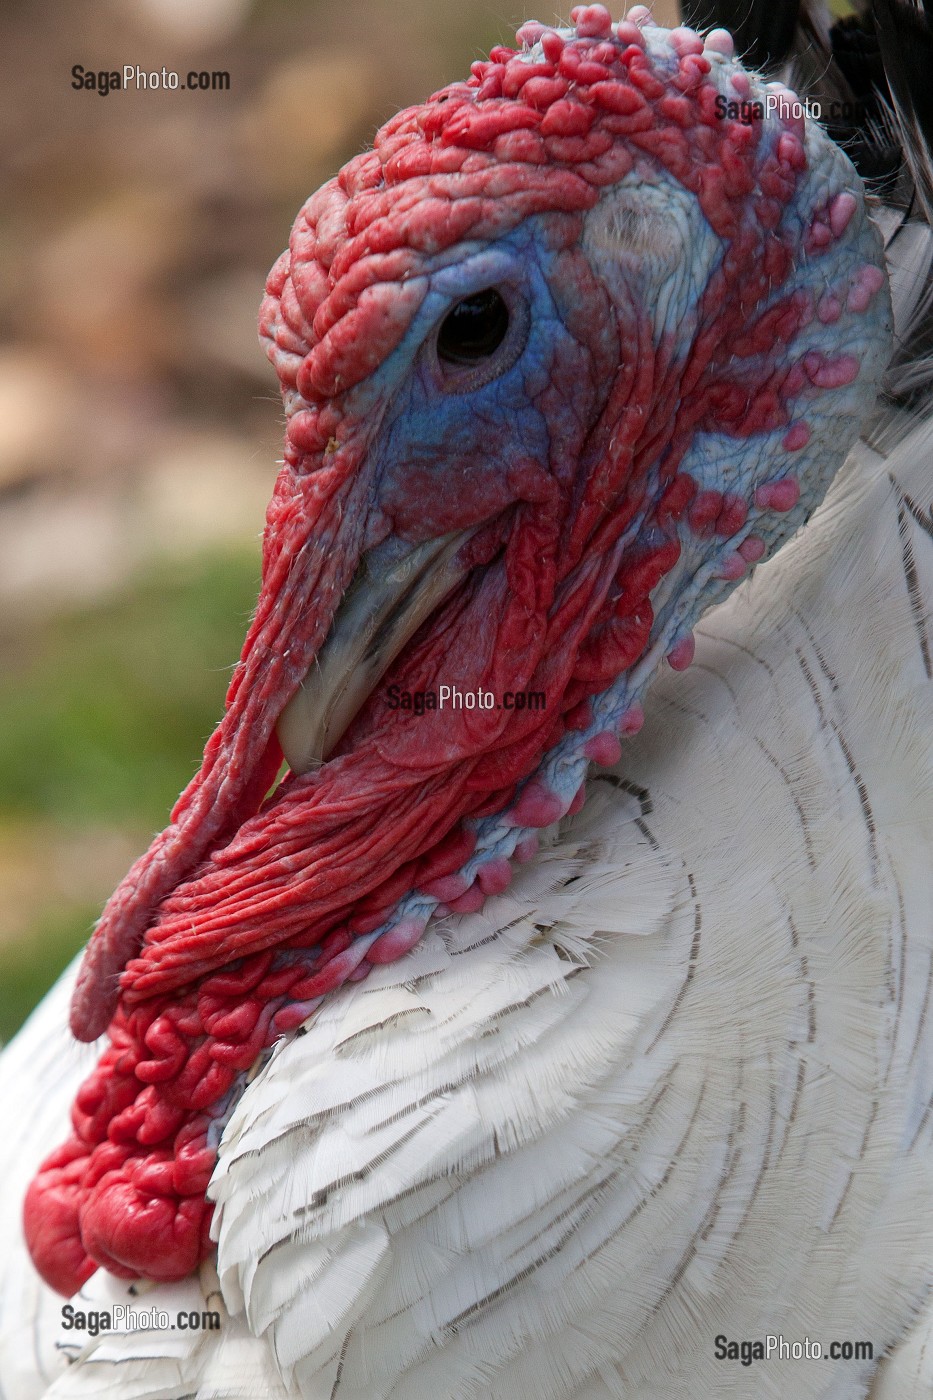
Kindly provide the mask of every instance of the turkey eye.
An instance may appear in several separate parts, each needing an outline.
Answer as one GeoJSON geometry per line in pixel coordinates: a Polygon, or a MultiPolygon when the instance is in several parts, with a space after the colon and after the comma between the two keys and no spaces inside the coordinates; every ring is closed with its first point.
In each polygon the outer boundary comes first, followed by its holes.
{"type": "Polygon", "coordinates": [[[438,334],[437,351],[439,359],[449,364],[465,366],[477,365],[492,355],[503,342],[509,327],[509,310],[501,295],[495,289],[489,288],[463,299],[454,306],[443,321],[438,334]]]}

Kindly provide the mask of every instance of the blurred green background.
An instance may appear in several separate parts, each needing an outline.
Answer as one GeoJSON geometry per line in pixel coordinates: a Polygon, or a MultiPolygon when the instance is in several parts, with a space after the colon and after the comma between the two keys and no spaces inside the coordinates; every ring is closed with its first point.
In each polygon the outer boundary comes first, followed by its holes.
{"type": "Polygon", "coordinates": [[[257,586],[255,551],[232,548],[213,551],[176,567],[159,560],[143,568],[116,597],[46,618],[27,639],[8,638],[0,687],[0,877],[3,881],[0,961],[0,1038],[11,1034],[85,938],[102,900],[155,830],[164,825],[173,798],[190,777],[204,741],[220,711],[229,660],[235,658],[257,586]]]}
{"type": "MultiPolygon", "coordinates": [[[[0,10],[0,544],[0,1039],[8,1038],[82,943],[110,890],[164,822],[176,795],[192,774],[217,717],[259,584],[259,536],[283,429],[275,378],[256,342],[255,319],[266,272],[281,250],[300,203],[397,110],[457,77],[531,15],[549,22],[569,13],[513,0],[344,0],[132,0],[5,0],[0,10]],[[75,91],[71,67],[110,71],[129,63],[148,69],[228,71],[229,92],[75,91]]],[[[654,13],[672,23],[674,0],[661,0],[654,13]]]]}

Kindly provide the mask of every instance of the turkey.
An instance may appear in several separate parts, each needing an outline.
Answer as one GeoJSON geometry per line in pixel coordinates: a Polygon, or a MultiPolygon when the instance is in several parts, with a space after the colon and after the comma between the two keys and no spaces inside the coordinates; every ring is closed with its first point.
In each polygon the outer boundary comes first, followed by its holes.
{"type": "MultiPolygon", "coordinates": [[[[857,32],[890,95],[848,89],[871,112],[843,137],[876,193],[784,82],[743,67],[727,29],[659,28],[642,6],[615,23],[600,4],[574,9],[567,29],[530,23],[461,81],[399,115],[303,207],[267,285],[259,332],[283,386],[286,458],[267,514],[261,594],[219,725],[169,824],[114,893],[80,963],[65,974],[2,1057],[0,1392],[4,1397],[310,1397],[315,1400],[656,1400],[690,1396],[913,1397],[933,1394],[933,1016],[933,638],[933,520],[928,412],[929,116],[921,80],[932,49],[922,11],[882,3],[857,32]]],[[[759,60],[781,63],[810,24],[814,101],[844,45],[809,13],[759,60]]]]}

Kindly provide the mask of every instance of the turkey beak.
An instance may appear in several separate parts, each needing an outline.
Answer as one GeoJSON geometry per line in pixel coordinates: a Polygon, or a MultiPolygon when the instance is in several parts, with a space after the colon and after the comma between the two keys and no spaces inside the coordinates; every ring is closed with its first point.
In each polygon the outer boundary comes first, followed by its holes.
{"type": "Polygon", "coordinates": [[[474,531],[462,529],[416,545],[391,537],[364,556],[334,616],[332,626],[314,662],[279,716],[276,731],[283,754],[293,773],[305,774],[321,764],[331,753],[374,688],[420,626],[463,580],[469,570],[457,557],[474,531]]]}

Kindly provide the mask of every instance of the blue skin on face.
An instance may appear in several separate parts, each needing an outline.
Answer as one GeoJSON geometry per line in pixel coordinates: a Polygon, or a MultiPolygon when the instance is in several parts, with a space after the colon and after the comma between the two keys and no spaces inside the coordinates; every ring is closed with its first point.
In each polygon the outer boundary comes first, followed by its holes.
{"type": "Polygon", "coordinates": [[[402,380],[388,404],[384,423],[370,450],[377,467],[375,493],[382,516],[396,535],[416,542],[492,518],[518,500],[541,497],[549,463],[572,463],[578,455],[585,427],[593,420],[594,399],[592,354],[567,331],[550,287],[555,255],[537,234],[541,215],[489,246],[431,274],[429,290],[408,334],[377,375],[402,380]],[[467,366],[446,364],[437,353],[438,332],[446,316],[459,301],[493,286],[509,307],[509,328],[497,350],[467,366]]]}

